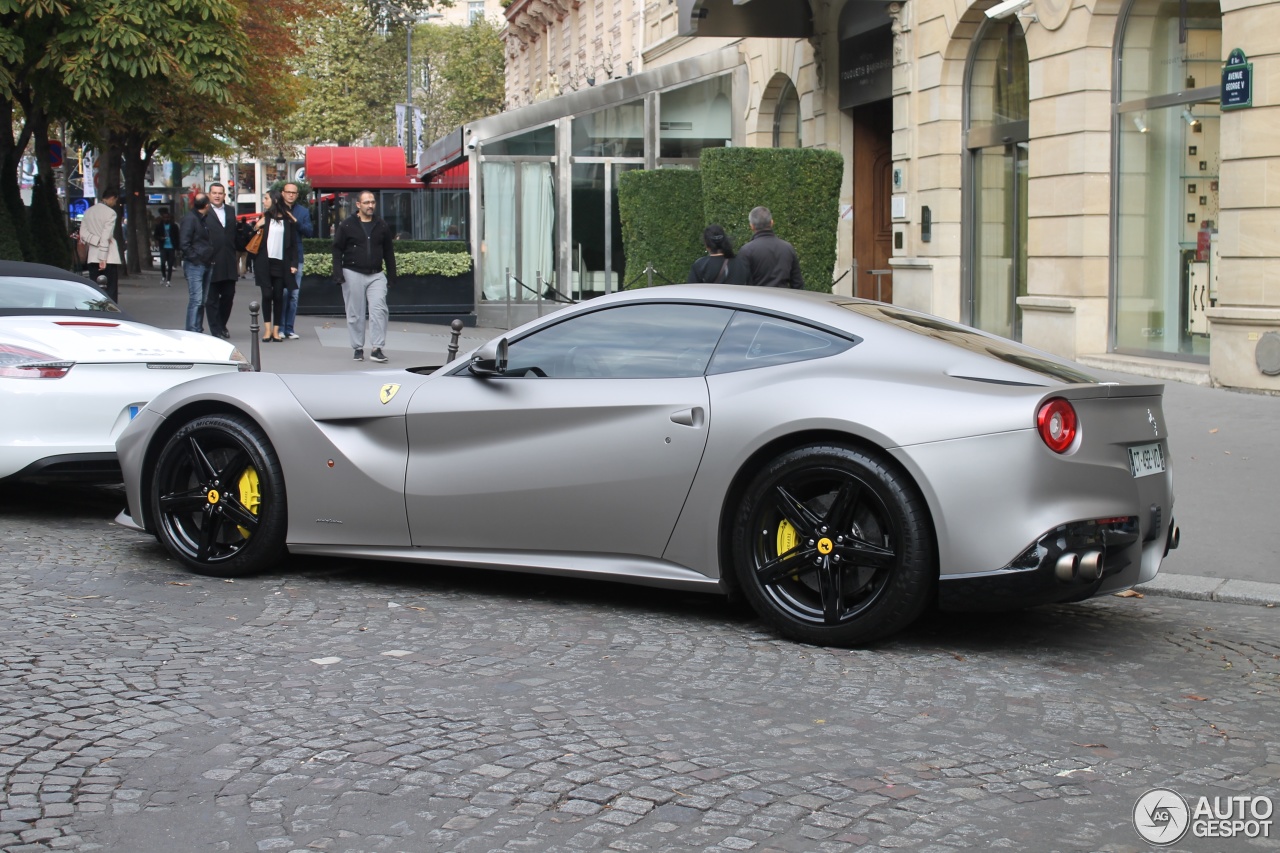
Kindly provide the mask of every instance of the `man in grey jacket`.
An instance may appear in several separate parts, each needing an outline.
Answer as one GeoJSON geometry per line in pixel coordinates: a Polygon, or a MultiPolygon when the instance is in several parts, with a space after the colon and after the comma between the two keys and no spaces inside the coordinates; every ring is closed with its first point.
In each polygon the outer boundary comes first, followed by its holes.
{"type": "Polygon", "coordinates": [[[789,242],[776,237],[771,211],[765,207],[756,207],[749,213],[749,223],[754,236],[738,251],[738,256],[746,263],[749,274],[749,284],[756,286],[787,287],[794,289],[804,289],[804,283],[795,250],[789,242]]]}

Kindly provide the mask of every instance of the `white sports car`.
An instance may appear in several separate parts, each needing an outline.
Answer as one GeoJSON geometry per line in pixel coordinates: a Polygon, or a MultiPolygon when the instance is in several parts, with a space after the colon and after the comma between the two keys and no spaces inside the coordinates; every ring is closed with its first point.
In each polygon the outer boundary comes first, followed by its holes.
{"type": "Polygon", "coordinates": [[[194,378],[253,369],[241,353],[227,341],[197,333],[159,329],[135,321],[83,277],[46,265],[0,261],[0,428],[0,482],[68,480],[114,482],[121,480],[114,442],[133,416],[162,391],[194,378]]]}

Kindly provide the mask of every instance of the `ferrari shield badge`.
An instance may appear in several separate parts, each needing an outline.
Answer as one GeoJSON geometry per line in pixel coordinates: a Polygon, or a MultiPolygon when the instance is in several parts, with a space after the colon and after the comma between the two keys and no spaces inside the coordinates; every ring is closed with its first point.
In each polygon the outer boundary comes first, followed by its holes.
{"type": "Polygon", "coordinates": [[[384,405],[390,402],[394,397],[400,388],[400,384],[390,383],[382,386],[380,390],[380,400],[384,405]]]}

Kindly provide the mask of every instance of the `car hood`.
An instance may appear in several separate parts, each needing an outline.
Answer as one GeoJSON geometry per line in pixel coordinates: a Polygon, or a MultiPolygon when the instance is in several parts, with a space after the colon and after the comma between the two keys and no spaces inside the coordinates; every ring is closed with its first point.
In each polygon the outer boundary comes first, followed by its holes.
{"type": "Polygon", "coordinates": [[[230,361],[235,347],[224,340],[192,332],[161,329],[138,322],[107,317],[95,318],[68,316],[25,316],[0,318],[0,341],[51,355],[57,359],[80,363],[155,362],[190,362],[205,363],[230,361]]]}

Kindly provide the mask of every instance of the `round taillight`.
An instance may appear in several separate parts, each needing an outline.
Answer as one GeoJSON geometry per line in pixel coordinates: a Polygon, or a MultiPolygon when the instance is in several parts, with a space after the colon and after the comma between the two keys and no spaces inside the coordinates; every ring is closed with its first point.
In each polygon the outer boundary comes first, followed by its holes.
{"type": "Polygon", "coordinates": [[[1054,398],[1043,404],[1039,410],[1037,417],[1037,426],[1039,434],[1046,445],[1056,453],[1064,453],[1074,442],[1078,429],[1078,421],[1076,413],[1069,401],[1061,398],[1054,398]]]}

